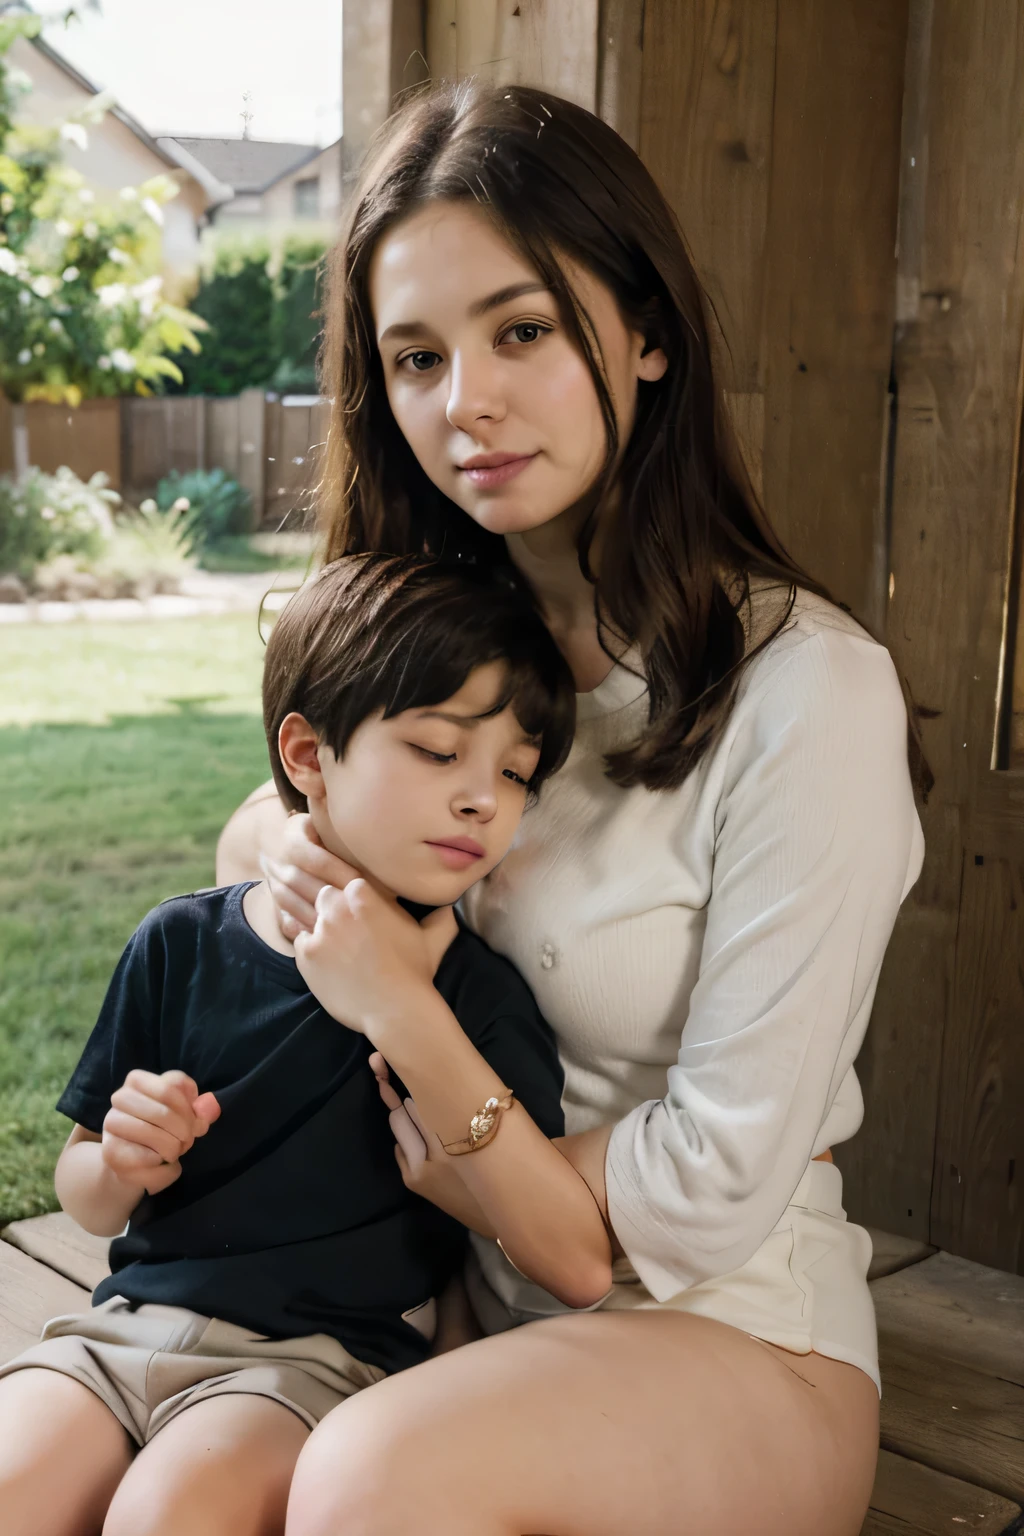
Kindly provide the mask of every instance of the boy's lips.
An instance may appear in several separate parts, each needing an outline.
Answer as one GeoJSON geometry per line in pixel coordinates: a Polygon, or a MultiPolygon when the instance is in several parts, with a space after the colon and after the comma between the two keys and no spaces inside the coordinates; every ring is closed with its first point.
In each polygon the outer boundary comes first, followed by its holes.
{"type": "Polygon", "coordinates": [[[442,861],[451,869],[460,870],[466,869],[485,855],[485,849],[476,841],[467,837],[454,837],[456,838],[434,841],[428,840],[427,845],[435,849],[442,861]]]}

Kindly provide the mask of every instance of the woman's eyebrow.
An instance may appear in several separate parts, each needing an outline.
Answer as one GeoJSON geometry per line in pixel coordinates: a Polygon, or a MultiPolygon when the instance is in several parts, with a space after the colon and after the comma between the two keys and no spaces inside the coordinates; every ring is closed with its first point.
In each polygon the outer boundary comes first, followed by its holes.
{"type": "MultiPolygon", "coordinates": [[[[540,281],[531,281],[507,286],[474,303],[469,310],[470,318],[478,318],[503,305],[529,294],[550,292],[548,286],[540,281]]],[[[378,345],[388,341],[403,341],[416,339],[432,328],[424,321],[405,322],[397,322],[387,327],[378,338],[378,345]]]]}

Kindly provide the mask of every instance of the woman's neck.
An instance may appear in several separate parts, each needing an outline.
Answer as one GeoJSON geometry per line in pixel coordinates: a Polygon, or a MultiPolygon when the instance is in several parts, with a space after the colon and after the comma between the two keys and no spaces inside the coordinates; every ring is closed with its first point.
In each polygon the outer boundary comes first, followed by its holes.
{"type": "MultiPolygon", "coordinates": [[[[581,519],[567,513],[549,523],[525,533],[506,535],[510,559],[532,586],[547,625],[572,670],[578,691],[590,692],[606,678],[614,663],[600,644],[595,608],[595,587],[580,571],[577,543],[581,519]]],[[[592,562],[597,560],[596,547],[592,552],[592,562]]]]}

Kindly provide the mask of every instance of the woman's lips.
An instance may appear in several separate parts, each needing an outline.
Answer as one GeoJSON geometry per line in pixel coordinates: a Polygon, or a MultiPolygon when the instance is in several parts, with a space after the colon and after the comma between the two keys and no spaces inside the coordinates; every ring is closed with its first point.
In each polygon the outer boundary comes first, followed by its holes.
{"type": "Polygon", "coordinates": [[[466,870],[484,856],[484,849],[470,840],[459,839],[453,842],[434,842],[428,841],[427,845],[434,849],[443,863],[449,868],[455,870],[466,870]]]}
{"type": "Polygon", "coordinates": [[[477,464],[472,461],[467,465],[459,468],[477,490],[485,490],[494,489],[507,483],[524,470],[538,455],[532,454],[506,459],[500,462],[484,463],[477,464]]]}

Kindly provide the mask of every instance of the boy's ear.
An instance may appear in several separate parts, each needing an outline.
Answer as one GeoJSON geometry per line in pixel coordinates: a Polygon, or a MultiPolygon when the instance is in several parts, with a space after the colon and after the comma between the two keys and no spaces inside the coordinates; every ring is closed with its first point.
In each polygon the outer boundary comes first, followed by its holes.
{"type": "Polygon", "coordinates": [[[283,768],[293,786],[309,800],[322,798],[324,793],[323,779],[318,756],[319,738],[307,720],[300,713],[292,712],[287,715],[281,723],[278,733],[278,750],[283,768]]]}

